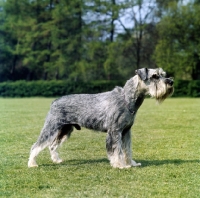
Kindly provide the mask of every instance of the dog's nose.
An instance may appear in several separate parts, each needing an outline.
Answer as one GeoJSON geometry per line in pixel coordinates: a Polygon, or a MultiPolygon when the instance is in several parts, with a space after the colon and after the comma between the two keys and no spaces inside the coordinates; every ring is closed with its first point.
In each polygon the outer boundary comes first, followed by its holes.
{"type": "Polygon", "coordinates": [[[172,81],[174,80],[168,78],[164,81],[171,86],[172,86],[174,82],[172,81]]]}

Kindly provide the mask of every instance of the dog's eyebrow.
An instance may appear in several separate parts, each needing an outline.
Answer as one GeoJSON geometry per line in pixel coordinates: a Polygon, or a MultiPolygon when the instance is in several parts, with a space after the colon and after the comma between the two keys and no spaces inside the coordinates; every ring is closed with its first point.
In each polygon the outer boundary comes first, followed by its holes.
{"type": "Polygon", "coordinates": [[[163,69],[159,68],[157,69],[158,75],[159,75],[163,77],[167,76],[166,75],[166,73],[163,69]]]}
{"type": "Polygon", "coordinates": [[[167,75],[165,74],[167,73],[163,72],[162,71],[161,76],[165,77],[167,75]]]}

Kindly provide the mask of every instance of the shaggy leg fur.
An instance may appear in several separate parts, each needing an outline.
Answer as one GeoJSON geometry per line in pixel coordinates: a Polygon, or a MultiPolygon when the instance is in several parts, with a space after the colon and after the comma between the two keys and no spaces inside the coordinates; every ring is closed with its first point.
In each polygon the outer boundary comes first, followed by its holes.
{"type": "Polygon", "coordinates": [[[57,151],[56,151],[59,146],[70,137],[71,133],[73,130],[73,126],[69,125],[64,125],[64,127],[59,131],[58,135],[54,141],[49,147],[49,149],[52,161],[55,163],[61,163],[62,161],[62,159],[60,159],[58,154],[57,151]]]}
{"type": "Polygon", "coordinates": [[[69,125],[64,125],[61,130],[60,130],[55,133],[47,133],[45,127],[43,129],[40,136],[39,137],[38,141],[32,146],[28,163],[28,167],[37,167],[36,158],[39,153],[48,146],[49,146],[50,153],[51,155],[51,159],[52,159],[54,163],[61,163],[62,161],[62,159],[60,159],[58,154],[56,150],[57,150],[58,146],[62,144],[66,139],[70,137],[70,135],[73,130],[73,126],[69,125]],[[46,134],[52,134],[50,135],[46,136],[48,135],[46,134]]]}
{"type": "Polygon", "coordinates": [[[124,168],[128,168],[131,166],[126,164],[126,160],[125,159],[126,157],[122,147],[122,134],[119,132],[114,135],[110,133],[109,132],[106,141],[106,145],[108,158],[110,161],[111,166],[113,166],[115,168],[120,168],[120,169],[124,168]]]}
{"type": "Polygon", "coordinates": [[[49,146],[49,149],[52,161],[55,163],[61,163],[62,161],[62,159],[60,159],[58,154],[56,150],[57,150],[58,146],[57,142],[55,143],[53,143],[53,144],[49,146]]]}
{"type": "Polygon", "coordinates": [[[126,164],[128,167],[135,166],[141,166],[141,163],[137,163],[133,160],[132,159],[131,143],[131,132],[129,129],[127,132],[126,130],[123,134],[122,139],[122,149],[124,153],[125,157],[126,164]]]}
{"type": "Polygon", "coordinates": [[[28,167],[38,167],[37,163],[36,162],[36,158],[35,160],[36,156],[47,146],[43,146],[43,147],[38,145],[37,141],[32,147],[31,150],[29,159],[28,163],[28,167]]]}

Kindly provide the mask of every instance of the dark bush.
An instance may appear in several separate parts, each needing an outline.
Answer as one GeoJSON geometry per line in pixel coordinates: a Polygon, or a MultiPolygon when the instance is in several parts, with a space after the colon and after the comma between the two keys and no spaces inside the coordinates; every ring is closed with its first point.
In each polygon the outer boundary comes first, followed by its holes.
{"type": "Polygon", "coordinates": [[[193,80],[195,81],[190,81],[188,88],[188,95],[192,97],[200,97],[200,80],[193,80]]]}
{"type": "Polygon", "coordinates": [[[185,80],[175,80],[174,82],[174,86],[175,90],[173,96],[176,97],[184,97],[188,96],[188,86],[190,82],[191,81],[185,80]]]}
{"type": "Polygon", "coordinates": [[[123,82],[119,81],[103,81],[81,82],[75,82],[69,81],[71,82],[63,81],[28,81],[30,82],[24,81],[17,81],[15,82],[6,82],[0,83],[0,96],[3,97],[30,97],[35,96],[52,97],[56,97],[65,95],[69,94],[82,93],[97,93],[107,91],[112,89],[117,85],[119,86],[124,84],[123,82]]]}
{"type": "MultiPolygon", "coordinates": [[[[0,97],[30,97],[34,96],[53,97],[57,97],[69,94],[82,93],[98,93],[107,91],[111,90],[116,86],[122,86],[126,83],[122,81],[99,81],[83,82],[61,81],[18,81],[14,82],[6,82],[0,83],[0,97]]],[[[180,80],[176,80],[174,85],[175,91],[172,97],[200,97],[200,80],[192,81],[180,80]]]]}

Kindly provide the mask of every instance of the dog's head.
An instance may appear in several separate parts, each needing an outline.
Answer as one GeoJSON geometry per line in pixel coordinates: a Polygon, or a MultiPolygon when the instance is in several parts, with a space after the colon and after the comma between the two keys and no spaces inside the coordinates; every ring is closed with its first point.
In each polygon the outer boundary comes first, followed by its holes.
{"type": "Polygon", "coordinates": [[[148,94],[151,96],[156,98],[156,99],[159,103],[163,101],[168,97],[172,95],[174,90],[173,83],[174,82],[172,78],[166,78],[166,72],[161,68],[155,69],[151,69],[144,68],[136,70],[136,74],[139,76],[139,80],[141,83],[141,88],[145,90],[146,92],[146,94],[148,94]]]}

